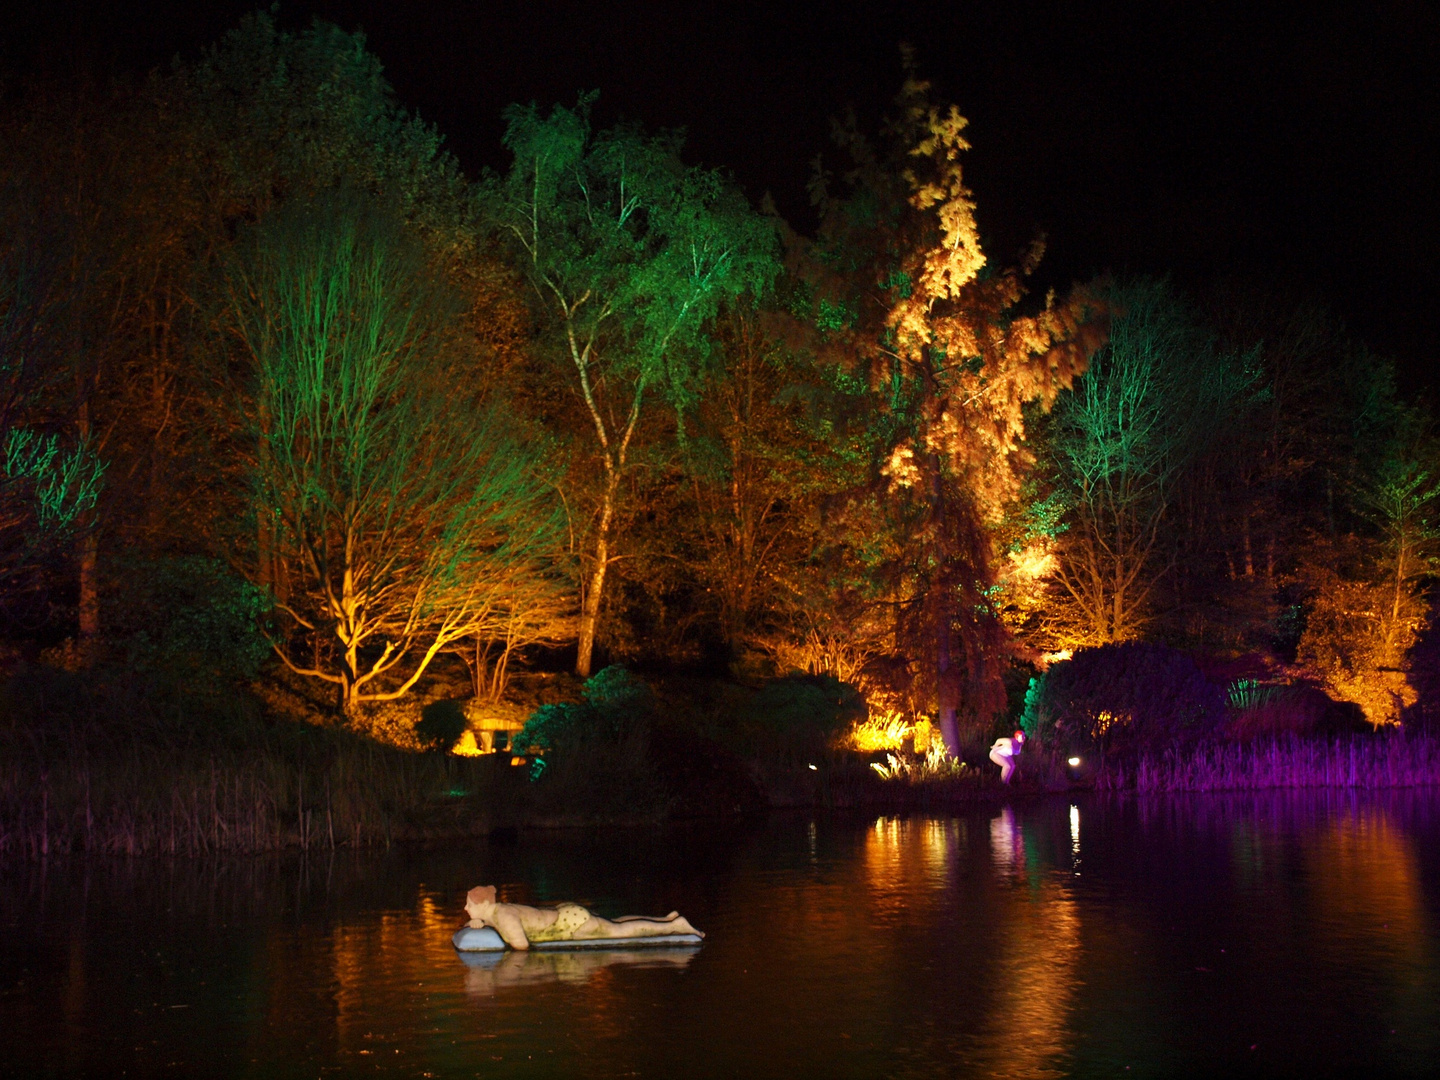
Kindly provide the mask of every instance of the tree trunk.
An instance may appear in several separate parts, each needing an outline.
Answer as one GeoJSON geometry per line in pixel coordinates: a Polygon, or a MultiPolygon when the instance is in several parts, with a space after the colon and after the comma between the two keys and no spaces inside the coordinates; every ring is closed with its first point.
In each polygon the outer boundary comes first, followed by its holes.
{"type": "Polygon", "coordinates": [[[608,566],[608,536],[612,522],[618,485],[613,478],[607,484],[598,523],[593,568],[584,594],[580,619],[575,674],[587,679],[591,674],[593,651],[604,583],[608,566]]]}
{"type": "MultiPolygon", "coordinates": [[[[80,546],[78,572],[78,626],[80,654],[89,660],[98,641],[100,630],[100,614],[98,588],[98,508],[90,511],[80,546]]],[[[83,444],[91,436],[91,420],[88,400],[82,400],[79,413],[78,434],[83,444]]]]}
{"type": "Polygon", "coordinates": [[[350,671],[345,671],[342,675],[342,681],[339,685],[339,702],[342,713],[348,718],[354,719],[358,711],[359,701],[359,691],[350,671]]]}
{"type": "Polygon", "coordinates": [[[951,757],[958,758],[960,754],[958,723],[958,709],[952,687],[953,680],[948,676],[952,661],[952,629],[950,620],[942,605],[936,628],[938,721],[942,739],[951,757]]]}
{"type": "Polygon", "coordinates": [[[78,614],[79,644],[83,654],[88,655],[98,639],[100,631],[100,614],[98,594],[98,534],[92,526],[85,534],[82,540],[79,561],[79,591],[78,614]]]}
{"type": "Polygon", "coordinates": [[[931,585],[928,601],[935,645],[937,717],[942,739],[950,755],[957,759],[960,754],[958,723],[958,699],[950,672],[953,662],[953,628],[950,607],[952,602],[950,573],[952,556],[947,528],[944,485],[938,456],[932,455],[930,461],[930,485],[934,519],[934,533],[939,550],[934,554],[939,572],[931,585]]]}

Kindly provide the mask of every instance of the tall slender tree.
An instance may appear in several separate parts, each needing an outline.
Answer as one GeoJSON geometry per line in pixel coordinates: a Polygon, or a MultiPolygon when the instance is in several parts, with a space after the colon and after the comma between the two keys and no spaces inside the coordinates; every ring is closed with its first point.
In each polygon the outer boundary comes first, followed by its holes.
{"type": "Polygon", "coordinates": [[[510,171],[489,185],[488,206],[496,227],[509,238],[547,332],[552,354],[568,369],[598,476],[590,493],[593,514],[583,555],[576,672],[590,673],[607,571],[616,556],[615,528],[626,481],[634,467],[646,399],[664,400],[683,413],[697,394],[697,359],[707,346],[701,331],[723,301],[747,291],[762,292],[776,271],[774,232],[718,171],[684,166],[678,136],[649,136],[631,125],[593,132],[590,121],[591,96],[584,96],[574,110],[557,106],[546,117],[535,105],[510,107],[504,141],[514,158],[510,171]]]}
{"type": "Polygon", "coordinates": [[[1105,645],[1139,636],[1152,614],[1152,595],[1170,567],[1167,557],[1173,550],[1162,533],[1179,479],[1203,454],[1216,432],[1239,422],[1250,400],[1250,379],[1242,359],[1219,352],[1213,338],[1162,281],[1144,280],[1106,289],[1105,297],[1112,314],[1108,344],[1095,355],[1089,370],[1055,405],[1048,445],[1058,472],[1067,526],[1059,541],[1058,595],[1047,622],[1062,647],[1105,645]]]}

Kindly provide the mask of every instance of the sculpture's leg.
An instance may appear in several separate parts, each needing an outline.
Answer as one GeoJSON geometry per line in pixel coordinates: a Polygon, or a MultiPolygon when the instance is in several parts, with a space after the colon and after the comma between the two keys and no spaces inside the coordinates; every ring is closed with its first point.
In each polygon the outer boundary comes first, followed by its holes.
{"type": "Polygon", "coordinates": [[[1005,754],[998,750],[992,750],[989,756],[990,760],[1001,768],[1000,780],[1007,785],[1015,768],[1013,757],[1005,754]]]}
{"type": "Polygon", "coordinates": [[[703,937],[686,919],[677,915],[668,919],[657,919],[635,916],[614,920],[593,916],[589,923],[577,930],[574,937],[578,939],[609,938],[631,938],[678,934],[694,934],[703,937]]]}

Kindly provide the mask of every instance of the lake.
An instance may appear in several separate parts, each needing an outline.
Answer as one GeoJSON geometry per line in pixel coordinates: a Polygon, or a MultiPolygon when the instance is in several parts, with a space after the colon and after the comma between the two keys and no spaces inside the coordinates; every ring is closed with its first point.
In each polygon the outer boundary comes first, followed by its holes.
{"type": "Polygon", "coordinates": [[[839,1077],[1287,1075],[1423,1075],[1440,1067],[1440,791],[1309,792],[1157,799],[1052,798],[932,816],[782,815],[737,826],[696,825],[654,830],[528,832],[453,848],[248,859],[99,861],[78,858],[5,867],[0,882],[0,1071],[7,1075],[542,1077],[839,1077]],[[681,911],[710,936],[699,950],[504,955],[467,963],[450,946],[468,887],[492,882],[512,901],[580,901],[603,915],[681,911]]]}

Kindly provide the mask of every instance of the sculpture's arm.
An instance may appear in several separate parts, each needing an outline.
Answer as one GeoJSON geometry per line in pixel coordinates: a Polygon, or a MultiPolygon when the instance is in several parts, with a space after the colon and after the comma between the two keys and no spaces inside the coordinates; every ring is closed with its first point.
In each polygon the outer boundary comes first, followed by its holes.
{"type": "Polygon", "coordinates": [[[504,941],[513,948],[517,950],[527,950],[530,946],[522,923],[518,916],[502,907],[497,906],[494,915],[493,926],[504,941]]]}

